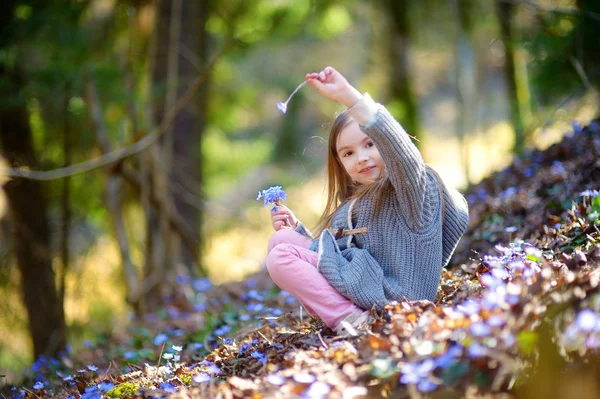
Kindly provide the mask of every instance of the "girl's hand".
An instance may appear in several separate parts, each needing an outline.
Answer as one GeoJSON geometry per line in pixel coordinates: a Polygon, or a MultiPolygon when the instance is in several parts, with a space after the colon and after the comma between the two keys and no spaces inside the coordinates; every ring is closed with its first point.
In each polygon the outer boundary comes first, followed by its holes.
{"type": "Polygon", "coordinates": [[[326,67],[323,71],[316,73],[310,73],[306,74],[306,79],[310,85],[314,87],[319,93],[328,98],[338,102],[349,108],[356,104],[362,97],[361,93],[351,85],[349,83],[343,75],[331,67],[326,67]]]}
{"type": "Polygon", "coordinates": [[[293,212],[288,208],[284,205],[278,204],[280,205],[276,205],[278,209],[274,212],[271,212],[271,216],[273,228],[277,231],[281,230],[282,228],[293,229],[297,228],[298,221],[293,212]]]}

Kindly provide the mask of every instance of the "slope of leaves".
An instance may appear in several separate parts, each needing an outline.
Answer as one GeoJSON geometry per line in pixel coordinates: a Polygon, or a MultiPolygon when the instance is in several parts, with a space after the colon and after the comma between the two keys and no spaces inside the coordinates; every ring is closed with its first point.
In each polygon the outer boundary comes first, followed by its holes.
{"type": "Polygon", "coordinates": [[[371,312],[374,320],[369,329],[354,336],[338,336],[302,312],[294,298],[276,289],[263,272],[243,282],[214,288],[207,279],[193,281],[180,276],[181,294],[160,312],[135,323],[126,337],[113,336],[89,345],[89,350],[76,356],[37,361],[22,387],[5,388],[6,397],[196,397],[251,398],[272,397],[348,398],[369,397],[418,397],[426,393],[435,397],[530,397],[532,390],[541,395],[562,393],[560,381],[576,374],[581,378],[597,368],[600,343],[600,192],[600,129],[597,122],[585,128],[575,125],[576,133],[544,151],[533,151],[467,191],[471,217],[470,228],[458,248],[450,270],[444,270],[435,304],[428,301],[390,303],[382,313],[371,312]]]}

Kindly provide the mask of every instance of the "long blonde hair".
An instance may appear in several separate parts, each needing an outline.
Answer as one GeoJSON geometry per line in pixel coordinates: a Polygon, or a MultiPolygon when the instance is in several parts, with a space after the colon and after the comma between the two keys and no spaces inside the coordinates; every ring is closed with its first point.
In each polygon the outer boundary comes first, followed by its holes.
{"type": "Polygon", "coordinates": [[[378,179],[371,184],[363,185],[353,182],[340,161],[337,151],[337,140],[342,130],[355,121],[344,111],[336,116],[331,126],[328,141],[327,168],[327,200],[325,208],[314,229],[319,236],[322,231],[330,226],[333,215],[338,207],[346,201],[353,198],[359,198],[369,193],[377,192],[376,209],[376,213],[379,209],[379,204],[383,191],[389,184],[389,180],[385,169],[378,179]]]}

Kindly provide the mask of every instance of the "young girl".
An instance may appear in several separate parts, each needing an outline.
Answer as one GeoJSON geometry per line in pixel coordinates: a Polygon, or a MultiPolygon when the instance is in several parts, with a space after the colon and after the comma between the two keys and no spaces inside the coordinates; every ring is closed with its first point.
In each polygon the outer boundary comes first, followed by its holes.
{"type": "Polygon", "coordinates": [[[380,310],[390,301],[435,299],[442,267],[447,264],[468,223],[468,205],[459,193],[446,188],[435,171],[426,165],[410,137],[382,105],[375,103],[366,92],[363,96],[335,69],[327,67],[322,72],[306,74],[307,82],[324,96],[348,108],[335,119],[330,132],[327,167],[328,181],[328,196],[326,208],[317,225],[318,239],[313,240],[311,234],[287,207],[279,205],[277,211],[271,214],[273,227],[276,231],[269,240],[266,266],[273,281],[300,301],[309,313],[322,319],[325,324],[339,333],[347,331],[348,324],[357,329],[367,320],[368,310],[374,307],[380,310]]]}

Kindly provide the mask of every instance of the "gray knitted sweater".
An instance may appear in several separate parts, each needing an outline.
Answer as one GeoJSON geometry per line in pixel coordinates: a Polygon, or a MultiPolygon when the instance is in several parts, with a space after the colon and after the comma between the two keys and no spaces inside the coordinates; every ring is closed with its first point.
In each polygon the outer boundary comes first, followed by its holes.
{"type": "MultiPolygon", "coordinates": [[[[325,278],[342,294],[364,309],[381,308],[391,301],[428,299],[434,301],[440,280],[442,266],[447,264],[468,224],[468,207],[464,197],[454,190],[441,187],[435,173],[425,165],[420,153],[404,130],[382,105],[375,103],[366,93],[360,102],[347,111],[359,124],[363,132],[372,138],[381,154],[391,183],[391,188],[382,192],[379,213],[375,211],[375,194],[363,196],[353,204],[346,202],[337,209],[332,220],[333,229],[348,229],[366,227],[368,232],[335,239],[330,230],[324,230],[318,239],[314,240],[311,249],[319,253],[318,268],[325,278]],[[348,218],[348,208],[352,208],[352,219],[348,218]],[[441,192],[445,198],[442,206],[441,192]]],[[[304,225],[298,224],[297,231],[310,236],[304,225]]]]}

